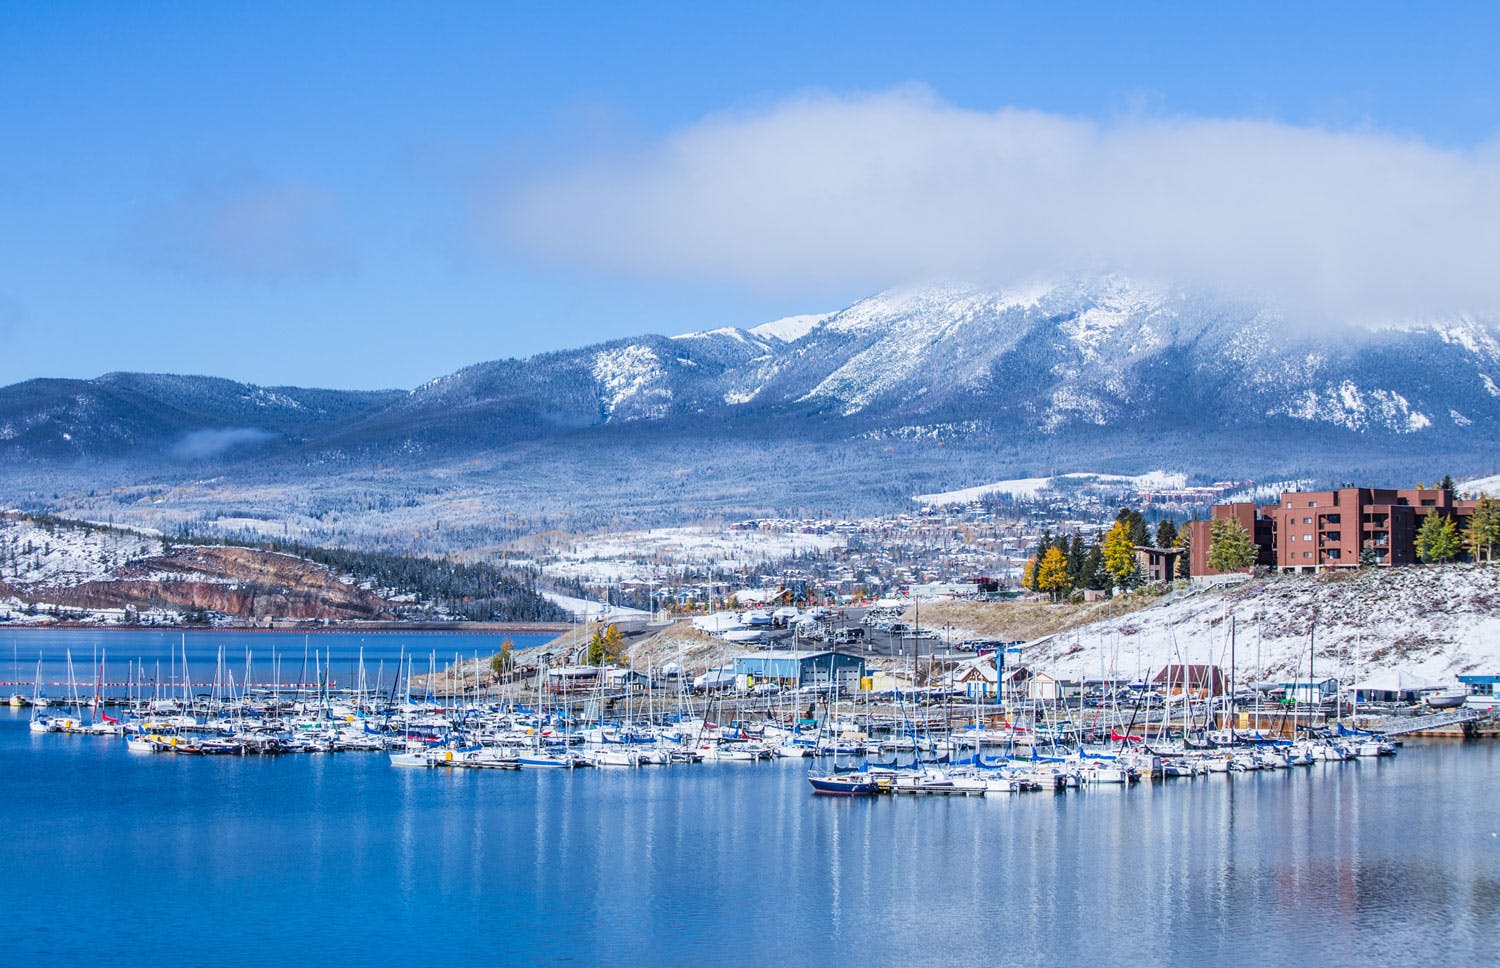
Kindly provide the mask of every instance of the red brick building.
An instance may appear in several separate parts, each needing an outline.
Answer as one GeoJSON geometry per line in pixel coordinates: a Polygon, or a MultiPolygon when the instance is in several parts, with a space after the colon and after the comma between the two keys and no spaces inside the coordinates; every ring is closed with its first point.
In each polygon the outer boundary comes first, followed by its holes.
{"type": "Polygon", "coordinates": [[[1210,521],[1190,522],[1191,569],[1194,576],[1219,574],[1208,565],[1211,520],[1233,518],[1251,535],[1260,552],[1256,565],[1287,571],[1309,572],[1358,567],[1363,550],[1371,551],[1378,566],[1416,564],[1415,538],[1424,516],[1435,513],[1453,517],[1461,530],[1477,502],[1456,500],[1450,492],[1437,489],[1408,489],[1344,488],[1336,490],[1312,492],[1284,492],[1277,503],[1258,506],[1248,503],[1215,505],[1210,521]]]}

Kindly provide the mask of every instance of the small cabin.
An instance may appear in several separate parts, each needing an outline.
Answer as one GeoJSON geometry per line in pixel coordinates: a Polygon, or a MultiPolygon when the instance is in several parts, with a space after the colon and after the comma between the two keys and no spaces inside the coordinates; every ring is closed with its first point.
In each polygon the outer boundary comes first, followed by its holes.
{"type": "Polygon", "coordinates": [[[1063,684],[1055,678],[1045,673],[1039,672],[1031,675],[1026,681],[1025,690],[1026,698],[1035,701],[1051,702],[1063,699],[1063,684]]]}
{"type": "Polygon", "coordinates": [[[1186,693],[1194,698],[1216,697],[1227,693],[1225,676],[1217,665],[1170,664],[1162,669],[1152,681],[1153,686],[1165,695],[1179,695],[1186,693]]]}
{"type": "Polygon", "coordinates": [[[961,690],[966,697],[972,700],[992,701],[998,697],[999,679],[992,656],[985,656],[962,664],[955,672],[952,681],[954,688],[961,690]]]}

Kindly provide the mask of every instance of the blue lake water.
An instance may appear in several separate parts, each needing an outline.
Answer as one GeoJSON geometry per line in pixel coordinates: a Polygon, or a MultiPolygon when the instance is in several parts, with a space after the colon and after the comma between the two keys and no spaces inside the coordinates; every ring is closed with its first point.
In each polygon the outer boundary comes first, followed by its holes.
{"type": "Polygon", "coordinates": [[[1275,965],[1496,964],[1500,959],[1500,747],[1489,743],[1412,742],[1394,759],[1069,793],[945,800],[896,798],[856,801],[814,798],[794,762],[606,770],[494,772],[394,769],[382,755],[352,753],[264,758],[131,756],[118,739],[29,734],[24,712],[0,712],[0,914],[6,955],[29,965],[78,956],[102,964],[623,964],[690,965],[968,964],[1275,965]]]}
{"type": "Polygon", "coordinates": [[[316,683],[316,664],[330,665],[335,685],[356,686],[359,660],[362,655],[368,687],[390,686],[405,656],[417,675],[432,667],[442,669],[456,659],[492,655],[507,637],[520,649],[554,639],[554,633],[372,631],[346,632],[197,631],[93,629],[0,629],[0,680],[6,690],[30,696],[39,658],[44,695],[66,699],[69,694],[68,658],[71,654],[74,681],[93,684],[96,664],[103,665],[103,681],[115,684],[110,692],[123,695],[125,682],[181,684],[184,649],[189,679],[199,686],[213,682],[222,650],[226,677],[232,674],[236,683],[242,683],[247,670],[254,683],[316,683]]]}

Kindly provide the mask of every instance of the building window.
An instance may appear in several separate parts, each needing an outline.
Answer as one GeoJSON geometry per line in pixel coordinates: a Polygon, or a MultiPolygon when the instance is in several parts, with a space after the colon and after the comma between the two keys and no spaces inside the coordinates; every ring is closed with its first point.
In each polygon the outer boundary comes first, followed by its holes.
{"type": "Polygon", "coordinates": [[[1308,551],[1303,553],[1304,559],[1310,559],[1312,556],[1312,552],[1308,551]]]}
{"type": "Polygon", "coordinates": [[[1290,535],[1290,540],[1294,542],[1298,540],[1298,536],[1294,534],[1290,535]]]}
{"type": "Polygon", "coordinates": [[[1308,516],[1303,518],[1303,522],[1305,525],[1309,525],[1313,523],[1312,517],[1308,516]]]}

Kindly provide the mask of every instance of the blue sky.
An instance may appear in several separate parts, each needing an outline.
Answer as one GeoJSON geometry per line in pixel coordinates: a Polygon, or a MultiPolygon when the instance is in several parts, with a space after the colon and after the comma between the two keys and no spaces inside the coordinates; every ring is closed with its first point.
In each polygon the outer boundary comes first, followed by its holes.
{"type": "MultiPolygon", "coordinates": [[[[614,204],[682,173],[662,160],[684,136],[696,144],[730,131],[708,154],[716,159],[764,131],[785,132],[786,106],[810,99],[837,118],[888,124],[864,99],[896,93],[901,108],[988,125],[1005,108],[1104,129],[1187,119],[1248,121],[1288,130],[1332,131],[1427,153],[1417,173],[1456,166],[1484,192],[1500,113],[1500,83],[1491,48],[1500,20],[1494,5],[1337,4],[1028,4],[410,4],[4,3],[0,25],[0,382],[132,370],[208,373],[257,382],[348,387],[407,386],[481,360],[580,345],[613,336],[753,324],[786,314],[836,308],[880,285],[904,282],[901,264],[869,258],[793,272],[774,260],[737,273],[742,251],[680,219],[663,222],[716,256],[639,258],[654,237],[619,227],[651,214],[614,204]],[[538,230],[558,205],[555,231],[538,230]]],[[[914,257],[913,272],[943,264],[914,257]]],[[[695,201],[658,194],[669,207],[695,201]]]]}

